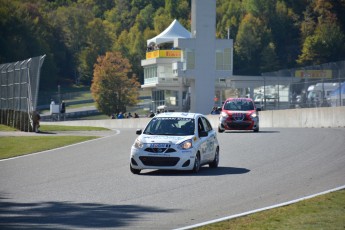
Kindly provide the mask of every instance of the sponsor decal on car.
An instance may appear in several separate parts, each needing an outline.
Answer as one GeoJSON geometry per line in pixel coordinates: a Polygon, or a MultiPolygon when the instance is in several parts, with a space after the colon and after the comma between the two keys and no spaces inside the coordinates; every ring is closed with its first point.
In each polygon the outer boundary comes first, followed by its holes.
{"type": "Polygon", "coordinates": [[[153,143],[149,145],[151,146],[149,147],[154,148],[159,148],[157,149],[166,148],[170,148],[171,145],[170,144],[160,143],[153,143]]]}

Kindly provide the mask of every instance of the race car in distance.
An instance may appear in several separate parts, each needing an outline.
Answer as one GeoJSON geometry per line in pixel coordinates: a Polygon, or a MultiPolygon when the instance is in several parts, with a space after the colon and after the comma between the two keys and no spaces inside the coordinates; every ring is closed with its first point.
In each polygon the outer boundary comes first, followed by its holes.
{"type": "Polygon", "coordinates": [[[134,174],[139,174],[144,169],[157,169],[180,170],[189,170],[194,172],[198,172],[201,166],[207,164],[212,168],[218,167],[219,159],[219,144],[217,138],[217,132],[213,130],[209,120],[201,114],[193,113],[168,112],[159,114],[152,118],[144,130],[137,130],[136,132],[139,136],[135,141],[131,148],[130,161],[130,171],[134,174]]]}
{"type": "Polygon", "coordinates": [[[222,133],[223,132],[229,130],[252,130],[255,132],[259,132],[259,120],[258,111],[261,111],[261,109],[255,107],[254,101],[250,98],[228,98],[224,103],[222,109],[219,119],[218,132],[222,133]]]}

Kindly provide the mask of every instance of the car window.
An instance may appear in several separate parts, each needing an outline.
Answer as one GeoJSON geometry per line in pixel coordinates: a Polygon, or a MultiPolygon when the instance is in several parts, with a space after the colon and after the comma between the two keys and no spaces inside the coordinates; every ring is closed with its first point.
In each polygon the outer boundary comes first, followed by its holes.
{"type": "Polygon", "coordinates": [[[206,131],[202,120],[200,116],[198,119],[198,132],[200,136],[200,132],[205,131],[206,131]]]}
{"type": "Polygon", "coordinates": [[[224,105],[224,109],[227,110],[243,111],[254,110],[254,105],[252,101],[250,100],[243,100],[237,99],[239,100],[232,100],[226,101],[224,105]]]}
{"type": "Polygon", "coordinates": [[[201,118],[205,131],[208,132],[212,130],[212,128],[209,122],[206,118],[203,117],[201,118]]]}
{"type": "Polygon", "coordinates": [[[194,134],[195,125],[194,124],[194,119],[189,118],[167,117],[160,117],[156,118],[153,118],[150,122],[146,128],[143,133],[145,134],[152,135],[175,135],[179,136],[192,135],[194,134]]]}

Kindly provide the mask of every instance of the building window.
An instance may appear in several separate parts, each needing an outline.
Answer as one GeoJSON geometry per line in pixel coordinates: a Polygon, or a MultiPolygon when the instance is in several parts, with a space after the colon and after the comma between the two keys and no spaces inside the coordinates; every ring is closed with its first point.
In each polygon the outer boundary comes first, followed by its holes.
{"type": "Polygon", "coordinates": [[[178,106],[178,91],[172,90],[153,90],[152,93],[152,100],[154,104],[155,109],[156,108],[159,106],[164,105],[168,107],[169,109],[169,106],[178,106]]]}
{"type": "Polygon", "coordinates": [[[145,67],[144,70],[144,84],[154,83],[158,81],[157,70],[157,66],[148,66],[150,67],[145,67]]]}
{"type": "Polygon", "coordinates": [[[216,70],[231,70],[231,48],[226,48],[223,50],[217,50],[216,53],[216,70]]]}

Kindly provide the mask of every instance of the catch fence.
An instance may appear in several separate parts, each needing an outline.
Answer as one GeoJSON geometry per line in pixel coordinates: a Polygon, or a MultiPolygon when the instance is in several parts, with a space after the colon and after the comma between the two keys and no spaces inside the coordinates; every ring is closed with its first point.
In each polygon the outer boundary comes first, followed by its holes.
{"type": "Polygon", "coordinates": [[[40,71],[46,55],[41,56],[35,57],[24,60],[11,63],[1,64],[0,67],[0,123],[23,131],[31,131],[35,130],[34,124],[35,119],[38,95],[40,75],[40,71]]]}
{"type": "Polygon", "coordinates": [[[263,73],[264,84],[254,92],[254,98],[257,103],[264,103],[268,109],[303,108],[339,106],[345,106],[345,61],[338,61],[340,62],[335,62],[293,69],[282,70],[274,72],[263,73]],[[283,81],[288,82],[284,84],[278,83],[283,81]]]}

